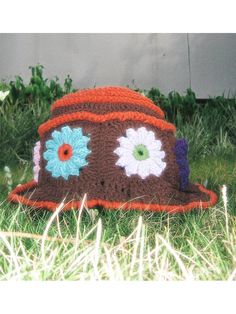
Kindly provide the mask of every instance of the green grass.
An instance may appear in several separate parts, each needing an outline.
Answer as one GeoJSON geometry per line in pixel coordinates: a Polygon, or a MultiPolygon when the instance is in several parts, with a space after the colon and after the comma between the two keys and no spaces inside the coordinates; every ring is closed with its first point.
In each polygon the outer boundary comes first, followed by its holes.
{"type": "MultiPolygon", "coordinates": [[[[49,118],[50,104],[39,100],[31,104],[13,103],[10,99],[0,104],[0,125],[1,143],[0,166],[0,232],[0,279],[51,279],[55,280],[100,279],[149,280],[180,280],[185,279],[208,280],[236,279],[236,157],[235,99],[230,101],[220,96],[204,107],[194,106],[191,115],[181,115],[190,105],[183,103],[181,108],[176,111],[173,121],[177,128],[177,137],[185,137],[189,143],[189,156],[191,171],[191,181],[204,184],[207,188],[215,190],[219,196],[218,205],[206,210],[194,210],[190,213],[170,215],[163,213],[158,213],[115,210],[117,211],[88,210],[84,207],[79,211],[72,211],[54,216],[50,212],[33,210],[25,206],[10,204],[5,200],[9,189],[32,179],[32,150],[34,143],[38,140],[37,127],[49,118]],[[3,169],[5,165],[10,166],[13,182],[7,183],[3,169]],[[227,203],[222,201],[221,190],[223,185],[227,185],[227,203]]],[[[174,105],[168,109],[171,114],[174,105]]]]}
{"type": "MultiPolygon", "coordinates": [[[[236,98],[232,99],[228,99],[223,97],[217,97],[208,101],[205,105],[197,104],[196,98],[193,103],[189,100],[189,96],[180,97],[180,95],[175,99],[171,93],[168,97],[160,96],[156,91],[158,98],[151,96],[162,108],[166,113],[167,120],[175,124],[177,128],[177,136],[187,138],[190,146],[190,157],[191,159],[207,156],[211,154],[218,154],[224,151],[230,152],[236,143],[236,98]]],[[[4,166],[6,162],[12,164],[21,163],[31,160],[32,148],[38,139],[37,129],[40,124],[48,120],[50,113],[51,104],[39,97],[32,102],[24,103],[9,96],[2,102],[0,102],[0,132],[1,146],[5,148],[1,150],[0,159],[0,167],[4,166]]]]}
{"type": "MultiPolygon", "coordinates": [[[[235,152],[228,155],[213,155],[191,161],[191,179],[206,184],[208,188],[213,188],[220,194],[220,187],[225,183],[228,193],[228,203],[226,209],[220,196],[218,204],[209,210],[195,210],[189,213],[170,215],[163,213],[114,211],[88,210],[84,207],[82,211],[72,211],[53,216],[50,212],[33,210],[24,206],[9,204],[6,200],[8,187],[4,177],[4,171],[0,173],[0,187],[1,191],[0,202],[0,230],[10,232],[10,234],[0,233],[0,279],[72,280],[85,279],[109,280],[113,279],[122,280],[181,280],[185,279],[206,280],[234,280],[236,276],[236,220],[235,216],[236,190],[236,182],[235,178],[236,168],[235,152]],[[23,238],[13,232],[43,235],[42,239],[23,238]],[[58,237],[57,240],[46,237],[58,237]]],[[[13,176],[13,186],[32,178],[31,163],[11,169],[13,176]]]]}

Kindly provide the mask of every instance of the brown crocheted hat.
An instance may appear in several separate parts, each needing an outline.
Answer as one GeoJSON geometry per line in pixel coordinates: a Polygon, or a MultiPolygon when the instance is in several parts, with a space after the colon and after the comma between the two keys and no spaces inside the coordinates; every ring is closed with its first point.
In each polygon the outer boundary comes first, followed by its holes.
{"type": "Polygon", "coordinates": [[[33,207],[54,210],[64,200],[65,204],[64,210],[80,207],[83,195],[87,192],[87,204],[89,208],[100,206],[110,209],[118,208],[174,212],[185,211],[198,207],[206,208],[216,203],[217,197],[215,193],[198,184],[194,185],[189,182],[189,170],[187,158],[187,144],[185,140],[179,140],[174,137],[175,129],[174,125],[165,121],[163,111],[149,99],[127,88],[119,87],[106,87],[85,90],[70,94],[55,102],[51,110],[51,118],[39,127],[40,141],[36,143],[34,151],[34,181],[18,186],[10,193],[9,200],[29,205],[33,207]]]}

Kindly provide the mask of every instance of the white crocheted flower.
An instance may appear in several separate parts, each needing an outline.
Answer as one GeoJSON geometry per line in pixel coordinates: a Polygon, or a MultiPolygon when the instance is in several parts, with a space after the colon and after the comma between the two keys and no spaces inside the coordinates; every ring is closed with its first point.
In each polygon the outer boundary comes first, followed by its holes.
{"type": "Polygon", "coordinates": [[[40,164],[40,149],[41,145],[39,140],[38,143],[37,141],[34,147],[33,156],[34,167],[33,168],[34,175],[34,179],[37,183],[38,182],[38,178],[40,169],[39,162],[40,164]]]}
{"type": "Polygon", "coordinates": [[[158,177],[162,174],[166,166],[166,164],[163,160],[165,156],[165,152],[161,150],[162,144],[160,140],[155,139],[155,135],[153,131],[148,131],[145,127],[141,127],[136,130],[131,128],[126,130],[126,137],[122,137],[118,138],[120,146],[113,151],[119,156],[118,162],[117,160],[116,165],[120,166],[125,168],[126,175],[129,176],[137,174],[143,179],[147,177],[152,174],[158,177]]]}

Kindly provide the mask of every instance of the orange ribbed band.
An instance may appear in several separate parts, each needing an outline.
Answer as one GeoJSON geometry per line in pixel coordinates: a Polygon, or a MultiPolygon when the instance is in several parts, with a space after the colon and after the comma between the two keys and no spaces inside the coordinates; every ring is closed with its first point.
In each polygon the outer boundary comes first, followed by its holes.
{"type": "Polygon", "coordinates": [[[164,130],[173,132],[177,131],[174,125],[165,121],[142,113],[136,112],[113,112],[103,115],[99,115],[89,112],[82,111],[84,112],[78,112],[66,114],[57,117],[47,121],[39,126],[38,131],[39,135],[41,136],[45,133],[56,127],[66,123],[83,120],[100,123],[112,120],[126,121],[129,120],[133,121],[137,121],[150,124],[156,127],[161,130],[164,130]]]}
{"type": "Polygon", "coordinates": [[[74,93],[69,94],[58,100],[52,105],[51,109],[52,113],[56,108],[70,106],[70,105],[91,103],[98,104],[103,104],[108,103],[115,104],[126,103],[132,105],[139,105],[146,108],[150,109],[156,112],[162,118],[164,118],[164,112],[157,106],[148,98],[144,96],[139,93],[124,87],[104,87],[102,88],[88,89],[84,90],[74,93]]]}
{"type": "MultiPolygon", "coordinates": [[[[90,208],[94,208],[97,206],[102,206],[107,209],[118,209],[120,208],[130,210],[130,209],[137,210],[146,210],[159,212],[160,211],[166,211],[170,213],[185,212],[195,208],[206,208],[212,206],[216,203],[218,198],[216,194],[212,191],[208,190],[200,184],[196,184],[198,185],[200,191],[210,196],[210,200],[205,202],[199,201],[194,201],[184,205],[168,205],[150,204],[146,204],[138,202],[129,202],[125,203],[114,201],[109,201],[98,199],[89,200],[86,205],[90,208]]],[[[8,199],[10,201],[17,202],[34,207],[39,208],[45,208],[49,210],[54,211],[58,207],[60,203],[53,202],[49,201],[33,201],[19,194],[27,190],[38,187],[36,181],[31,181],[27,183],[19,186],[18,186],[9,194],[8,199]]],[[[82,202],[78,201],[73,201],[66,204],[63,208],[64,211],[69,210],[75,208],[80,208],[82,202]]]]}

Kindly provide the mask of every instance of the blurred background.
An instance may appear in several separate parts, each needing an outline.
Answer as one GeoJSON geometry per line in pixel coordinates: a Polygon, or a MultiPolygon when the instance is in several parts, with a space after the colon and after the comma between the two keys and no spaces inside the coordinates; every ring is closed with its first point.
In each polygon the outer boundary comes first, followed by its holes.
{"type": "Polygon", "coordinates": [[[113,85],[129,86],[133,88],[148,89],[152,87],[158,87],[165,95],[173,90],[183,93],[189,86],[195,92],[197,98],[206,98],[218,95],[235,96],[236,90],[236,34],[0,34],[0,71],[1,79],[8,81],[13,80],[15,75],[19,75],[26,81],[32,77],[28,67],[39,63],[43,65],[46,77],[51,78],[58,76],[60,80],[70,73],[74,88],[83,88],[96,86],[113,85]]]}

